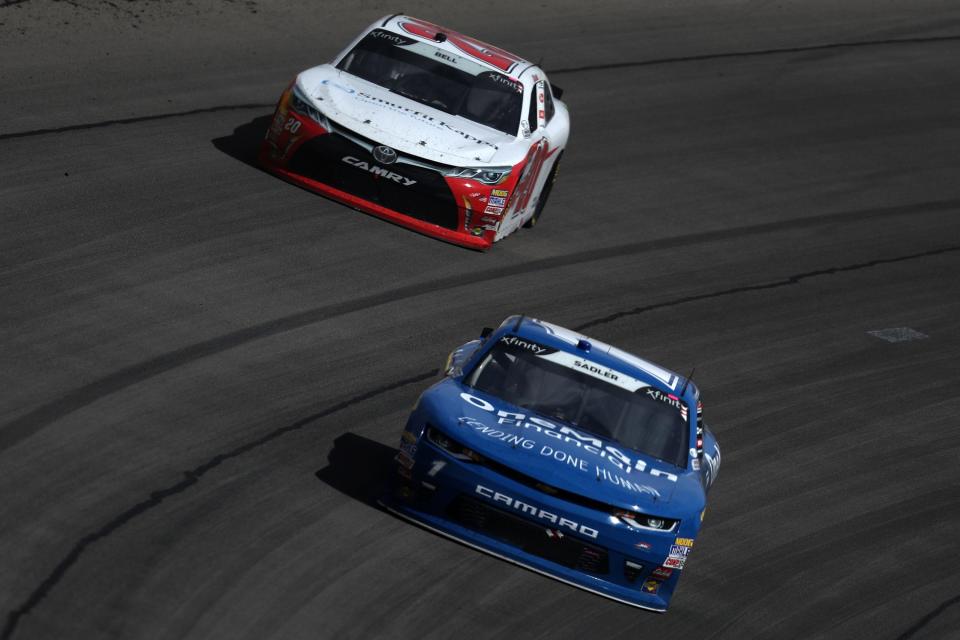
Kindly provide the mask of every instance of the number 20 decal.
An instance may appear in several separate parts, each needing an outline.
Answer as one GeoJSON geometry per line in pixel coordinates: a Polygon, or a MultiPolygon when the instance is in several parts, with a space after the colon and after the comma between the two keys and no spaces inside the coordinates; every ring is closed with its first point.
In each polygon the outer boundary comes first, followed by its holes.
{"type": "Polygon", "coordinates": [[[286,122],[283,128],[293,134],[296,134],[301,126],[301,122],[293,117],[289,117],[286,122]]]}

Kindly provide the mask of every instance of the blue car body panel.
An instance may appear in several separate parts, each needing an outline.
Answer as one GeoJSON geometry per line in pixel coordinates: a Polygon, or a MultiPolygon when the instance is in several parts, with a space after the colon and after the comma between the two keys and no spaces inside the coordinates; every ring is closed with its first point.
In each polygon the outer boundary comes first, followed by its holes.
{"type": "Polygon", "coordinates": [[[716,477],[720,461],[719,444],[699,418],[699,392],[693,383],[672,372],[627,353],[558,326],[514,315],[483,340],[469,342],[452,352],[444,377],[424,392],[410,416],[401,440],[396,481],[381,501],[391,511],[442,534],[499,557],[573,585],[634,606],[661,612],[666,611],[701,525],[708,491],[716,477]],[[593,377],[612,376],[649,394],[662,394],[683,416],[690,429],[686,465],[675,465],[621,446],[558,419],[540,415],[468,386],[464,379],[490,349],[500,341],[513,345],[519,340],[535,349],[545,347],[560,352],[578,367],[591,367],[593,377]],[[647,516],[673,525],[671,530],[660,530],[636,524],[647,516]]]}

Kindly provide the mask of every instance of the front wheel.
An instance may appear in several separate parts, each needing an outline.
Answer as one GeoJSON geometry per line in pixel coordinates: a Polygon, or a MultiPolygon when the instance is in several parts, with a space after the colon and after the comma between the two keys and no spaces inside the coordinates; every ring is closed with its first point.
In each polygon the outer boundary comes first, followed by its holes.
{"type": "Polygon", "coordinates": [[[562,151],[560,156],[554,163],[542,189],[534,214],[522,226],[529,229],[535,227],[541,216],[553,186],[558,170],[562,155],[562,151]]]}

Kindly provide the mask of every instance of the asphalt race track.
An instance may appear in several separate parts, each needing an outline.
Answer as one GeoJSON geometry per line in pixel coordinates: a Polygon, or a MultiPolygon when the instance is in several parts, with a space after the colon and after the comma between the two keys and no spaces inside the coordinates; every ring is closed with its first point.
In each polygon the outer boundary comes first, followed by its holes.
{"type": "Polygon", "coordinates": [[[0,0],[0,638],[240,639],[335,638],[854,638],[895,640],[960,637],[960,36],[960,1],[655,1],[466,4],[347,2],[0,0]],[[370,502],[394,449],[403,417],[453,347],[517,311],[572,327],[685,373],[693,368],[725,457],[701,534],[669,613],[658,615],[619,605],[470,550],[392,517],[370,502]],[[299,70],[327,60],[370,21],[399,9],[466,32],[543,63],[563,89],[573,120],[571,143],[543,220],[481,254],[431,240],[293,187],[257,169],[250,161],[280,92],[299,70]],[[898,328],[917,339],[889,342],[869,332],[898,328]]]}

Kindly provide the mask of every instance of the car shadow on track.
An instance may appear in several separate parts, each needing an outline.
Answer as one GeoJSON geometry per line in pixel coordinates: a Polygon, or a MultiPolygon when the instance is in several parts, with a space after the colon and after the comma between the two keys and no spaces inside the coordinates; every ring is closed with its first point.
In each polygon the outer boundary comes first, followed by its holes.
{"type": "Polygon", "coordinates": [[[396,449],[352,433],[345,433],[334,440],[334,447],[328,455],[328,465],[315,473],[316,477],[338,491],[354,499],[380,509],[376,501],[381,495],[394,468],[393,459],[397,453],[396,449]]]}
{"type": "Polygon", "coordinates": [[[271,115],[266,115],[255,118],[246,124],[238,126],[231,135],[213,139],[211,143],[220,151],[252,167],[262,170],[257,161],[257,155],[260,144],[271,121],[271,115]]]}

